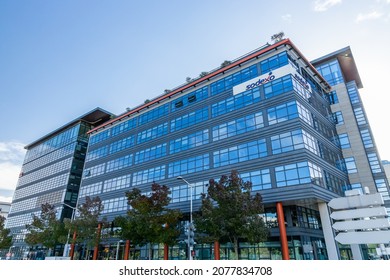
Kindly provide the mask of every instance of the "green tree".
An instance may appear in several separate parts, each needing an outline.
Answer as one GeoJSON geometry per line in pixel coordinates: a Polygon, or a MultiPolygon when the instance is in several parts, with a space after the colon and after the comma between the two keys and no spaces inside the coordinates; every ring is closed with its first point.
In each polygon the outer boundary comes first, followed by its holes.
{"type": "Polygon", "coordinates": [[[10,230],[5,228],[5,217],[4,217],[0,215],[0,250],[3,249],[7,249],[11,247],[12,245],[12,237],[10,234],[10,230]]]}
{"type": "Polygon", "coordinates": [[[97,229],[100,222],[103,228],[106,224],[106,219],[100,220],[100,215],[104,208],[101,199],[97,196],[93,198],[87,196],[84,203],[80,204],[75,211],[77,212],[73,221],[69,219],[64,219],[65,228],[72,232],[76,232],[76,238],[75,243],[83,244],[87,251],[87,257],[88,255],[88,251],[94,246],[98,245],[102,236],[100,232],[99,233],[97,229]]]}
{"type": "Polygon", "coordinates": [[[57,217],[57,211],[55,206],[47,203],[41,205],[41,212],[39,216],[33,214],[33,219],[31,224],[25,225],[28,232],[26,235],[25,242],[30,245],[41,245],[49,249],[54,249],[55,246],[59,244],[64,244],[65,239],[67,234],[63,223],[57,217]]]}
{"type": "Polygon", "coordinates": [[[225,61],[221,63],[221,68],[225,67],[231,64],[231,61],[225,60],[225,61]]]}
{"type": "Polygon", "coordinates": [[[169,196],[170,192],[167,186],[154,183],[152,184],[150,194],[142,194],[140,190],[136,188],[126,193],[128,203],[131,207],[126,216],[117,217],[113,223],[121,228],[119,234],[122,238],[130,240],[133,244],[141,246],[149,244],[149,259],[152,258],[151,244],[156,244],[163,243],[169,245],[175,244],[180,232],[178,225],[182,215],[180,211],[167,208],[171,199],[169,196]]]}
{"type": "Polygon", "coordinates": [[[261,195],[258,193],[251,195],[252,183],[248,181],[244,182],[240,177],[238,172],[233,170],[229,176],[223,175],[218,182],[213,179],[209,179],[209,185],[207,194],[202,194],[202,204],[200,210],[195,216],[195,226],[198,233],[203,241],[230,241],[234,246],[235,257],[238,259],[239,255],[239,242],[244,240],[253,243],[257,243],[266,240],[268,232],[263,219],[260,215],[264,210],[261,195]]]}

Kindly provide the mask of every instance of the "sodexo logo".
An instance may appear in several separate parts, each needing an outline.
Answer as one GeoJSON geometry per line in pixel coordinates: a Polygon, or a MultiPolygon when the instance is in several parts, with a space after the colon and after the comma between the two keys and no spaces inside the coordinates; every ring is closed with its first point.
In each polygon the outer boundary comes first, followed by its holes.
{"type": "Polygon", "coordinates": [[[275,79],[275,74],[274,76],[272,72],[270,72],[266,78],[259,79],[259,80],[246,86],[246,90],[248,90],[252,89],[256,87],[258,87],[267,83],[275,79]]]}
{"type": "Polygon", "coordinates": [[[299,83],[308,90],[310,90],[310,87],[307,81],[297,73],[295,73],[294,76],[296,80],[298,80],[299,83]]]}

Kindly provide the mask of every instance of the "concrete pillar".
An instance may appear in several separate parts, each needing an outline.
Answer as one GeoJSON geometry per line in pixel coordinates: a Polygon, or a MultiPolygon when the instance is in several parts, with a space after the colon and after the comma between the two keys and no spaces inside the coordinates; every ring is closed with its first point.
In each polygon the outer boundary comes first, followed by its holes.
{"type": "Polygon", "coordinates": [[[318,203],[318,206],[320,214],[321,222],[323,230],[325,242],[327,250],[329,260],[339,260],[339,253],[337,248],[335,239],[332,228],[330,215],[327,204],[323,202],[322,203],[318,203]]]}

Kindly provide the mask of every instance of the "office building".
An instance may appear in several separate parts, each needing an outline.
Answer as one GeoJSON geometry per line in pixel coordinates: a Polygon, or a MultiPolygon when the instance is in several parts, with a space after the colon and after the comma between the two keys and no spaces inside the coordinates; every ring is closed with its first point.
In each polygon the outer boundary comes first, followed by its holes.
{"type": "MultiPolygon", "coordinates": [[[[266,242],[259,244],[240,243],[240,259],[350,259],[349,249],[336,244],[330,225],[330,215],[327,204],[332,198],[343,196],[345,190],[367,187],[373,192],[381,191],[389,208],[388,183],[386,179],[358,90],[362,85],[352,53],[348,47],[310,62],[289,39],[282,39],[271,45],[266,45],[232,61],[226,61],[219,67],[192,80],[116,117],[108,121],[109,113],[105,114],[105,122],[90,128],[88,145],[80,187],[76,186],[77,192],[69,193],[65,187],[56,189],[57,193],[43,191],[30,197],[24,177],[28,174],[24,167],[36,158],[28,151],[13,203],[10,215],[11,228],[25,224],[33,211],[38,211],[37,201],[44,197],[58,205],[65,201],[73,206],[84,202],[86,197],[99,196],[105,206],[101,216],[112,222],[116,216],[125,215],[128,208],[125,192],[136,187],[147,194],[153,182],[171,187],[171,207],[179,209],[189,217],[191,190],[193,190],[193,208],[195,212],[200,206],[200,194],[206,192],[209,179],[229,174],[233,169],[238,171],[243,179],[253,182],[253,191],[262,194],[265,209],[264,218],[270,230],[270,236],[266,242]],[[180,176],[191,184],[192,189],[182,180],[176,180],[180,176]],[[278,217],[284,217],[284,222],[278,222],[278,217]]],[[[199,259],[213,259],[213,245],[197,243],[195,247],[195,256],[199,259]]],[[[186,259],[187,250],[184,238],[170,249],[170,259],[186,259]]],[[[230,244],[221,244],[221,259],[233,258],[230,244]]],[[[120,240],[102,240],[106,249],[118,248],[120,240]]],[[[37,178],[43,175],[39,172],[49,165],[51,170],[55,164],[41,165],[34,168],[37,178]]],[[[161,246],[154,245],[154,259],[161,258],[161,246]]],[[[137,258],[146,257],[144,248],[137,248],[137,258]]],[[[45,138],[28,146],[29,150],[49,139],[45,138]]]]}
{"type": "Polygon", "coordinates": [[[329,94],[329,98],[338,136],[338,143],[342,150],[343,156],[340,167],[348,173],[351,189],[358,189],[364,192],[363,188],[368,187],[370,193],[380,192],[382,194],[388,214],[390,214],[390,206],[389,187],[384,167],[380,158],[359,91],[363,87],[350,46],[326,55],[311,62],[332,87],[332,91],[329,94]]]}
{"type": "MultiPolygon", "coordinates": [[[[99,196],[104,202],[104,216],[111,220],[120,215],[125,215],[128,208],[124,194],[126,190],[136,187],[145,192],[149,191],[152,182],[168,185],[172,192],[172,206],[188,213],[190,196],[188,186],[176,178],[180,175],[194,186],[194,212],[200,205],[200,194],[207,191],[207,180],[229,173],[232,169],[238,170],[244,179],[252,181],[254,191],[262,194],[266,209],[264,217],[271,230],[269,241],[256,248],[249,244],[242,244],[241,258],[258,259],[281,259],[283,247],[288,247],[291,259],[330,259],[340,258],[333,236],[324,236],[323,222],[329,223],[329,214],[326,203],[331,199],[343,195],[345,190],[367,185],[374,193],[377,189],[388,193],[387,182],[379,171],[380,162],[367,121],[358,128],[352,129],[343,124],[361,121],[364,111],[361,101],[354,103],[352,114],[339,107],[351,102],[349,98],[353,93],[358,98],[358,89],[361,83],[350,49],[341,50],[310,63],[290,40],[286,39],[259,49],[245,55],[160,96],[92,130],[80,193],[81,202],[84,196],[99,196]],[[284,212],[285,224],[279,226],[276,217],[284,212]],[[364,146],[368,132],[372,146],[364,146]],[[343,58],[349,58],[348,68],[343,63],[343,58]],[[281,233],[287,231],[287,238],[281,240],[281,233]],[[359,157],[366,150],[366,157],[359,157]]],[[[196,257],[203,259],[211,258],[213,248],[206,244],[197,244],[196,257]]],[[[229,250],[225,248],[224,258],[230,258],[229,250]]],[[[176,256],[181,256],[180,252],[171,252],[176,256]]]]}
{"type": "Polygon", "coordinates": [[[74,207],[76,205],[84,162],[88,143],[88,139],[87,131],[100,124],[110,119],[111,114],[99,108],[97,108],[66,124],[30,144],[25,147],[27,150],[13,198],[11,208],[6,223],[6,227],[10,229],[13,236],[13,252],[19,258],[23,257],[23,253],[29,250],[28,246],[24,241],[26,230],[25,225],[32,223],[32,214],[40,215],[42,204],[49,203],[58,207],[57,212],[60,219],[71,217],[73,209],[66,207],[63,203],[67,204],[74,207]]]}

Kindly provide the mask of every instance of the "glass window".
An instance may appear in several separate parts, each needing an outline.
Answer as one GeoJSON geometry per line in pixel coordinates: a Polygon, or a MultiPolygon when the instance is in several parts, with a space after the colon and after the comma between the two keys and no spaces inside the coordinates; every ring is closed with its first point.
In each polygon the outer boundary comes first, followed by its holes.
{"type": "Polygon", "coordinates": [[[354,112],[356,120],[358,124],[358,125],[362,125],[367,124],[367,122],[365,116],[365,115],[362,108],[360,107],[356,107],[358,108],[354,108],[354,112]]]}
{"type": "Polygon", "coordinates": [[[288,64],[288,59],[287,52],[283,52],[281,53],[280,53],[260,62],[261,73],[263,73],[263,74],[273,70],[281,67],[288,64]]]}
{"type": "Polygon", "coordinates": [[[218,167],[232,164],[262,157],[267,156],[267,152],[266,143],[264,139],[254,141],[220,150],[213,153],[214,159],[214,167],[218,167]]]}
{"type": "Polygon", "coordinates": [[[319,185],[323,185],[322,177],[322,172],[318,166],[313,164],[309,162],[301,162],[299,163],[295,163],[283,166],[275,167],[275,172],[277,187],[282,187],[300,184],[310,183],[311,182],[319,185]]]}
{"type": "Polygon", "coordinates": [[[383,199],[386,201],[386,200],[390,200],[390,197],[389,190],[386,183],[385,179],[376,179],[375,182],[378,192],[382,194],[383,199]]]}
{"type": "Polygon", "coordinates": [[[353,81],[354,82],[349,82],[347,85],[347,90],[351,103],[351,104],[355,104],[360,102],[360,100],[358,90],[355,82],[353,81]]]}
{"type": "Polygon", "coordinates": [[[104,181],[103,192],[107,192],[114,191],[121,189],[130,187],[131,183],[131,175],[129,174],[127,175],[110,179],[104,181]]]}
{"type": "Polygon", "coordinates": [[[374,173],[378,173],[382,172],[382,171],[379,160],[376,153],[370,153],[366,156],[368,156],[369,163],[372,171],[374,173]]]}
{"type": "Polygon", "coordinates": [[[336,111],[338,112],[334,112],[333,115],[333,119],[336,125],[340,124],[344,124],[344,121],[343,116],[341,111],[336,111]]]}
{"type": "Polygon", "coordinates": [[[91,160],[98,159],[104,157],[108,155],[108,146],[104,146],[97,149],[92,150],[88,150],[88,152],[86,156],[86,162],[93,161],[91,160]]]}
{"type": "Polygon", "coordinates": [[[217,126],[213,127],[213,141],[215,141],[227,138],[233,136],[251,131],[260,128],[264,126],[262,113],[261,112],[249,115],[229,122],[221,124],[217,126]]]}
{"type": "Polygon", "coordinates": [[[317,68],[317,69],[327,82],[332,86],[344,82],[341,70],[338,62],[336,58],[335,60],[329,62],[318,67],[317,68]]]}
{"type": "Polygon", "coordinates": [[[167,115],[169,111],[169,104],[163,104],[165,105],[160,105],[160,106],[154,109],[147,112],[141,114],[138,118],[139,125],[141,125],[152,121],[158,119],[167,115]]]}
{"type": "Polygon", "coordinates": [[[211,91],[211,95],[214,95],[230,89],[234,86],[244,82],[258,76],[258,74],[257,65],[253,65],[251,66],[246,68],[232,75],[230,75],[220,80],[215,82],[210,85],[211,91]]]}
{"type": "Polygon", "coordinates": [[[315,138],[309,134],[305,131],[299,129],[294,131],[288,132],[271,137],[271,142],[272,150],[273,154],[276,154],[290,151],[298,149],[305,148],[311,151],[316,154],[318,154],[318,149],[315,138]]]}
{"type": "Polygon", "coordinates": [[[360,131],[361,135],[364,145],[365,148],[370,148],[374,147],[373,142],[370,131],[368,130],[370,129],[365,129],[360,131]]]}
{"type": "Polygon", "coordinates": [[[203,145],[209,143],[209,134],[208,129],[201,131],[170,141],[170,153],[173,154],[182,151],[186,150],[203,145]]]}
{"type": "Polygon", "coordinates": [[[163,166],[160,166],[136,172],[133,175],[133,186],[134,186],[145,183],[149,183],[151,182],[160,180],[165,179],[165,165],[161,165],[163,166]]]}
{"type": "Polygon", "coordinates": [[[293,88],[292,79],[292,75],[288,75],[281,78],[274,80],[271,82],[269,82],[263,86],[264,90],[264,94],[266,99],[273,97],[292,90],[293,88]]]}
{"type": "Polygon", "coordinates": [[[172,132],[189,127],[196,124],[204,121],[208,119],[208,107],[204,107],[204,108],[198,110],[179,117],[171,121],[171,130],[172,132]]]}
{"type": "Polygon", "coordinates": [[[137,118],[134,118],[127,120],[120,123],[116,125],[111,128],[111,135],[112,137],[120,134],[130,130],[136,127],[137,122],[137,118]]]}
{"type": "Polygon", "coordinates": [[[269,125],[275,124],[295,118],[299,117],[297,105],[295,101],[291,102],[287,103],[271,108],[270,107],[267,111],[268,115],[268,119],[269,125]]]}
{"type": "Polygon", "coordinates": [[[95,144],[105,140],[109,138],[110,136],[110,132],[112,132],[108,129],[101,132],[96,133],[91,135],[89,141],[89,145],[91,146],[95,144]]]}
{"type": "Polygon", "coordinates": [[[259,87],[256,87],[256,88],[249,90],[233,96],[227,99],[221,101],[212,105],[212,117],[216,117],[236,110],[240,109],[260,101],[260,91],[259,87]]]}
{"type": "MultiPolygon", "coordinates": [[[[189,187],[186,183],[185,185],[175,186],[177,187],[172,187],[171,192],[172,203],[182,202],[185,201],[189,201],[190,199],[190,191],[189,187]]],[[[193,199],[201,199],[201,194],[203,193],[207,193],[208,185],[208,181],[203,181],[199,182],[196,182],[191,184],[193,189],[192,188],[193,199]]]]}
{"type": "Polygon", "coordinates": [[[155,146],[136,152],[135,157],[135,164],[138,164],[144,162],[149,161],[166,156],[166,143],[155,146]]]}
{"type": "Polygon", "coordinates": [[[340,103],[339,102],[336,91],[331,91],[330,93],[325,96],[329,99],[328,100],[331,105],[334,104],[340,103]]]}
{"type": "Polygon", "coordinates": [[[357,169],[355,161],[353,157],[348,157],[350,158],[345,158],[344,160],[346,169],[348,173],[348,174],[357,173],[357,169]]]}
{"type": "Polygon", "coordinates": [[[340,146],[342,149],[349,148],[350,148],[350,144],[348,134],[344,133],[346,134],[341,134],[338,136],[339,140],[340,146]]]}
{"type": "Polygon", "coordinates": [[[152,128],[145,130],[137,134],[137,143],[143,143],[162,136],[168,133],[168,123],[165,123],[161,124],[152,128]]]}
{"type": "Polygon", "coordinates": [[[111,154],[124,150],[133,146],[134,144],[134,136],[130,136],[130,137],[125,138],[117,141],[110,144],[110,154],[111,154]]]}
{"type": "Polygon", "coordinates": [[[171,163],[169,164],[168,171],[168,177],[174,177],[191,173],[198,172],[209,169],[209,154],[203,154],[205,155],[196,156],[191,158],[185,159],[171,163]]]}
{"type": "Polygon", "coordinates": [[[132,160],[133,156],[130,154],[107,162],[106,171],[106,173],[110,172],[124,168],[128,167],[132,165],[132,160]]]}
{"type": "Polygon", "coordinates": [[[172,101],[171,104],[171,111],[173,112],[180,109],[184,108],[199,101],[206,99],[208,96],[208,88],[207,86],[202,88],[195,91],[189,93],[179,98],[172,101]]]}
{"type": "Polygon", "coordinates": [[[244,182],[249,181],[252,183],[252,191],[254,191],[272,188],[271,183],[270,173],[269,169],[262,169],[264,170],[253,171],[240,174],[240,176],[244,182]]]}

